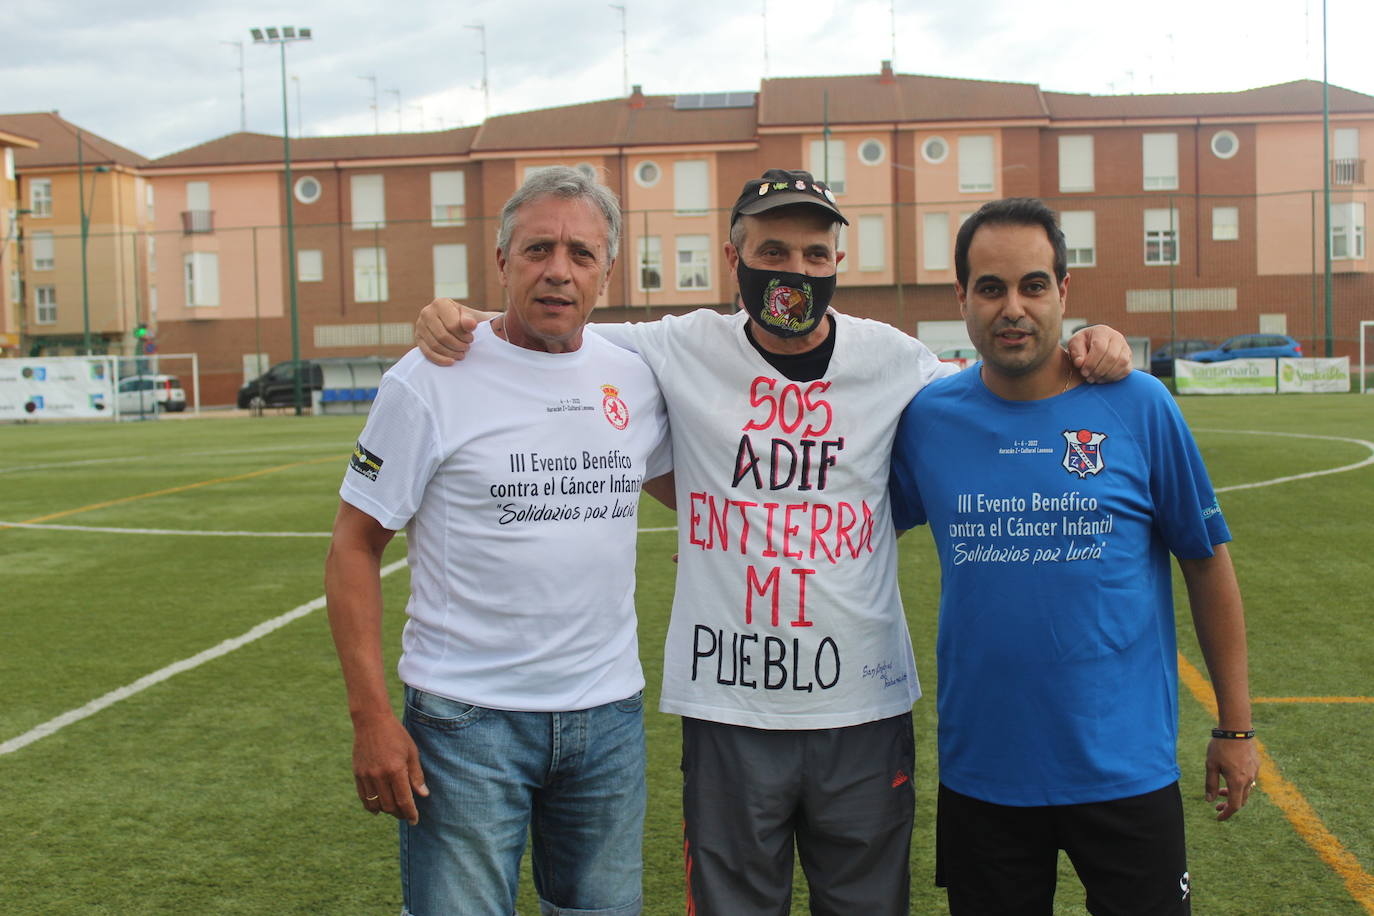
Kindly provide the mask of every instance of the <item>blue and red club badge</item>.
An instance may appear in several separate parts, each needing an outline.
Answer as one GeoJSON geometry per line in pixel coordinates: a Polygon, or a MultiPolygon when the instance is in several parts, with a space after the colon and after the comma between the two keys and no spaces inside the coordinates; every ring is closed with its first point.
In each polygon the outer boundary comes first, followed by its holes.
{"type": "Polygon", "coordinates": [[[1065,470],[1081,479],[1100,473],[1106,467],[1102,447],[1103,441],[1108,438],[1106,433],[1094,432],[1087,429],[1063,430],[1062,435],[1066,443],[1066,450],[1061,463],[1065,470]]]}

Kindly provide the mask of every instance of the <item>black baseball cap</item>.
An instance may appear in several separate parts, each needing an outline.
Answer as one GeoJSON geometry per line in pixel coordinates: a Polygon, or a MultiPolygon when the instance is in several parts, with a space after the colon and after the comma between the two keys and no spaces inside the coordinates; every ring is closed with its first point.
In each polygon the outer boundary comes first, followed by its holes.
{"type": "Polygon", "coordinates": [[[827,210],[845,225],[849,224],[837,206],[834,195],[824,182],[818,181],[809,172],[802,170],[769,169],[759,178],[749,180],[732,208],[730,222],[731,226],[743,215],[754,215],[783,206],[798,204],[811,204],[827,210]]]}

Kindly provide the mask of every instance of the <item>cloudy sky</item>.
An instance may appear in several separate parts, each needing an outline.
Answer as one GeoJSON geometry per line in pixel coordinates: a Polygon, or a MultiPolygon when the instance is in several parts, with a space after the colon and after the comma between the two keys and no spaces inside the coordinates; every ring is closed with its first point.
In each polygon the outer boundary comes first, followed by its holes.
{"type": "MultiPolygon", "coordinates": [[[[691,0],[577,0],[501,0],[366,2],[362,0],[300,0],[295,5],[237,0],[191,5],[182,0],[141,0],[137,5],[90,0],[14,0],[6,5],[5,54],[0,59],[0,112],[58,110],[70,121],[153,158],[241,129],[240,54],[248,130],[279,134],[282,126],[280,61],[278,48],[252,45],[250,26],[309,26],[315,37],[287,49],[291,131],[314,135],[442,129],[479,123],[488,107],[491,115],[620,96],[625,82],[621,7],[628,32],[628,79],[649,94],[757,89],[760,78],[876,72],[882,59],[893,57],[898,72],[1036,83],[1047,90],[1096,93],[1227,91],[1322,76],[1321,0],[1061,0],[1031,4],[1018,0],[691,0]],[[484,36],[488,92],[482,93],[484,36]]],[[[1374,1],[1328,0],[1330,82],[1374,96],[1368,40],[1374,33],[1374,1]]]]}

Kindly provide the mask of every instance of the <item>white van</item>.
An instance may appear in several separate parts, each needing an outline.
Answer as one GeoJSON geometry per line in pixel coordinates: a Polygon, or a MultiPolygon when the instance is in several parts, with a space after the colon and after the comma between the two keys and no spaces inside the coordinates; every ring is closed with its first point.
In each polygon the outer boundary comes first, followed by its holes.
{"type": "Polygon", "coordinates": [[[170,375],[141,375],[121,378],[117,390],[117,401],[119,412],[123,414],[184,411],[187,403],[185,393],[178,378],[170,375]]]}

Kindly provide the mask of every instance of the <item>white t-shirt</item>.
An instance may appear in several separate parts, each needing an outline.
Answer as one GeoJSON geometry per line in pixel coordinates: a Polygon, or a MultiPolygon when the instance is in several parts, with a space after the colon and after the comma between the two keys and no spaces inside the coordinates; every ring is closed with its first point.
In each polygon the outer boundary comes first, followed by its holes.
{"type": "Polygon", "coordinates": [[[466,361],[447,369],[428,363],[413,349],[385,375],[340,491],[342,498],[389,529],[407,528],[411,586],[399,673],[408,685],[462,702],[507,710],[552,711],[582,709],[625,698],[644,687],[638,658],[633,598],[637,511],[641,482],[672,470],[663,398],[643,360],[590,334],[573,353],[551,354],[512,346],[482,324],[466,361]]]}
{"type": "Polygon", "coordinates": [[[771,729],[807,729],[849,726],[905,713],[921,693],[896,579],[896,548],[888,498],[889,461],[896,423],[907,403],[928,381],[955,371],[914,339],[883,323],[837,315],[835,347],[825,377],[814,382],[792,382],[773,369],[744,337],[745,313],[726,316],[703,309],[682,317],[634,325],[596,326],[607,338],[638,351],[653,370],[667,401],[672,427],[679,524],[679,570],[664,660],[662,711],[718,722],[771,729]]]}

